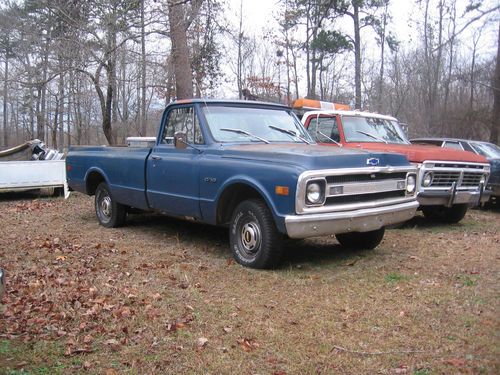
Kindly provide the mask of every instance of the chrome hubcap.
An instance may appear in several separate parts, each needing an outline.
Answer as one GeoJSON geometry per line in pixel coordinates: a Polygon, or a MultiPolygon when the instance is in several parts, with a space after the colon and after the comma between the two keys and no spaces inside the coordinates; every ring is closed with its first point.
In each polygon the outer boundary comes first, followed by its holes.
{"type": "Polygon", "coordinates": [[[253,222],[245,223],[242,228],[241,233],[242,244],[245,251],[252,254],[257,251],[260,245],[261,240],[261,236],[260,229],[257,223],[253,222]]]}
{"type": "Polygon", "coordinates": [[[106,196],[102,198],[100,204],[100,209],[102,213],[104,216],[109,218],[111,215],[111,198],[108,196],[106,196]]]}

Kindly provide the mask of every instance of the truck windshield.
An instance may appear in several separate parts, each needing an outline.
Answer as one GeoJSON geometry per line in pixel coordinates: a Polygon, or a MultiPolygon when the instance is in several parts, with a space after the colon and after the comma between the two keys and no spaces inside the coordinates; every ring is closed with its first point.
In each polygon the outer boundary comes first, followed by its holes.
{"type": "Polygon", "coordinates": [[[404,133],[397,122],[392,120],[371,117],[351,116],[343,116],[342,121],[345,138],[347,142],[379,142],[405,144],[409,144],[404,133]]]}
{"type": "Polygon", "coordinates": [[[262,142],[264,140],[270,142],[290,142],[303,143],[305,139],[308,142],[313,142],[298,119],[291,113],[283,109],[253,108],[208,105],[201,107],[211,133],[217,142],[262,142]],[[281,131],[276,131],[277,127],[281,131]]]}

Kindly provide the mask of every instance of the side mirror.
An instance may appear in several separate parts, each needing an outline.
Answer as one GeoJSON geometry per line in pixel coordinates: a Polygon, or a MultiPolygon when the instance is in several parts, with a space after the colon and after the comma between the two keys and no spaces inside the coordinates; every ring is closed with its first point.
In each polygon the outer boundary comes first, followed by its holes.
{"type": "Polygon", "coordinates": [[[176,149],[186,149],[187,146],[187,144],[188,146],[186,133],[182,132],[175,132],[174,137],[174,145],[176,149]]]}

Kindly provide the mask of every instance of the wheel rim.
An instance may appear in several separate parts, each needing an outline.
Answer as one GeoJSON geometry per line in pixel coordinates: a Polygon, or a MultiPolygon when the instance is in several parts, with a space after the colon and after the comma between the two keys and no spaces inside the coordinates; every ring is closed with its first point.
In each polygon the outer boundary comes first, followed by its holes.
{"type": "Polygon", "coordinates": [[[260,227],[256,222],[251,221],[244,224],[241,229],[241,245],[243,252],[242,252],[245,257],[250,259],[255,257],[259,250],[262,238],[260,227]]]}
{"type": "Polygon", "coordinates": [[[98,209],[99,215],[102,221],[107,222],[111,219],[112,209],[112,201],[110,196],[104,192],[102,192],[99,196],[98,205],[99,211],[98,209]]]}

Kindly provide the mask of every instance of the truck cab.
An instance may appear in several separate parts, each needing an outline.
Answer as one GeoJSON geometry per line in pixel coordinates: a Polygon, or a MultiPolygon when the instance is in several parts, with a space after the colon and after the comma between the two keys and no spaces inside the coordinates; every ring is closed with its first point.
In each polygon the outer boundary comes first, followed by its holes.
{"type": "Polygon", "coordinates": [[[396,118],[380,114],[368,112],[337,109],[329,110],[321,110],[303,111],[302,121],[310,136],[322,145],[334,147],[398,153],[405,155],[411,163],[418,168],[418,192],[417,199],[425,216],[436,220],[453,223],[459,222],[465,215],[468,208],[488,201],[491,193],[486,188],[490,172],[490,167],[487,160],[483,157],[466,151],[439,148],[425,145],[415,145],[410,143],[396,118]]]}

